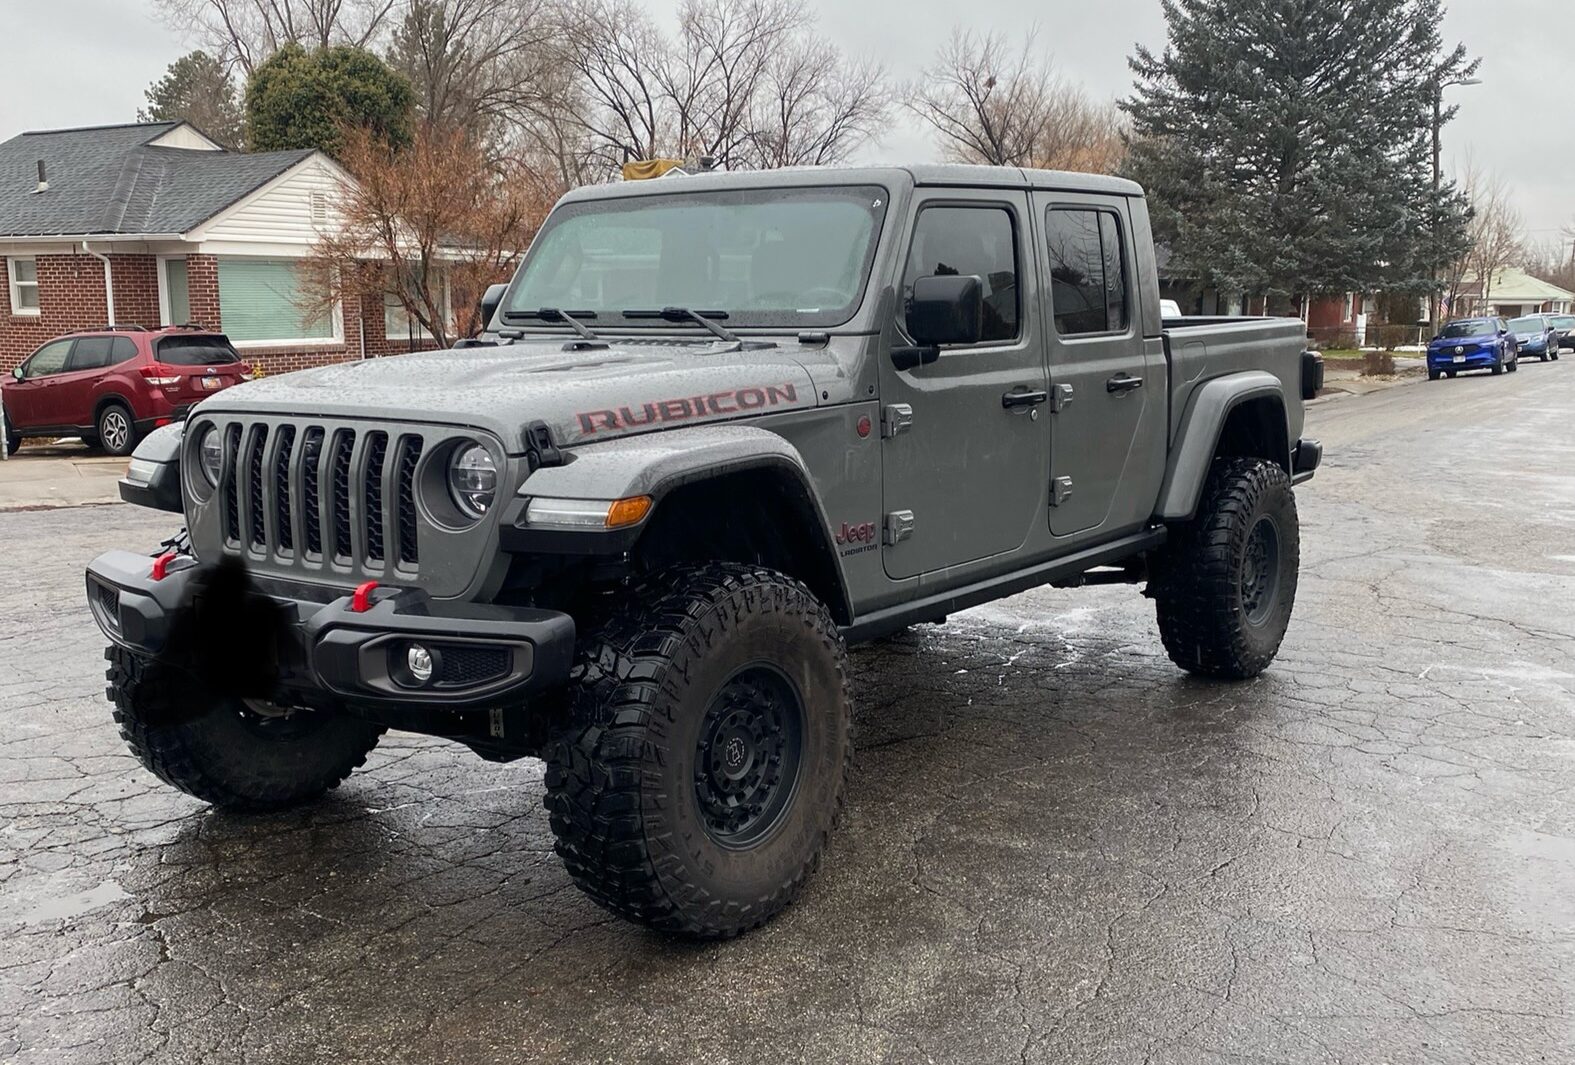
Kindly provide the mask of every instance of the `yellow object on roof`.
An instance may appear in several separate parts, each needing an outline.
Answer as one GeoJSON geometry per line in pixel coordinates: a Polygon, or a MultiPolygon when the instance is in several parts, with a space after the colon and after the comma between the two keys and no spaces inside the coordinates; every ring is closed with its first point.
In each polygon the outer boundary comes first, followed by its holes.
{"type": "Polygon", "coordinates": [[[683,165],[683,160],[669,159],[650,159],[623,163],[621,176],[627,181],[652,179],[662,177],[670,171],[683,165]]]}

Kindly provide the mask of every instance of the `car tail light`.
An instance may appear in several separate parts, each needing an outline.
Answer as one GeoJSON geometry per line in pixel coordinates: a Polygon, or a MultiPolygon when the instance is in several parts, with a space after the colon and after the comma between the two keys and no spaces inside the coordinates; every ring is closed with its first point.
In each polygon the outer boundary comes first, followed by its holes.
{"type": "Polygon", "coordinates": [[[158,363],[154,363],[140,368],[139,372],[150,385],[159,386],[169,386],[179,384],[182,378],[177,368],[158,363]]]}

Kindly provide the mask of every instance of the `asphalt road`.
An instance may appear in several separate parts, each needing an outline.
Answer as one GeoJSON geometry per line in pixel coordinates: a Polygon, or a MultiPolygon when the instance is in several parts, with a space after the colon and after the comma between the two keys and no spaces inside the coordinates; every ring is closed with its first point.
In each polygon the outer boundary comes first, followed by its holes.
{"type": "Polygon", "coordinates": [[[7,560],[0,614],[0,1062],[27,1062],[1109,1062],[1508,1063],[1575,1062],[1575,365],[1567,361],[1506,376],[1421,384],[1314,408],[1310,424],[1329,449],[1326,470],[1302,492],[1304,571],[1297,613],[1280,664],[1255,683],[1219,687],[1183,677],[1162,656],[1148,603],[1127,589],[1032,593],[856,654],[860,751],[845,824],[802,901],[762,931],[724,946],[678,944],[611,919],[570,886],[550,851],[539,763],[492,766],[440,741],[392,736],[331,800],[305,812],[254,819],[220,815],[159,785],[123,752],[102,697],[101,641],[82,604],[81,566],[105,546],[151,546],[168,528],[160,518],[122,506],[0,515],[7,560]]]}

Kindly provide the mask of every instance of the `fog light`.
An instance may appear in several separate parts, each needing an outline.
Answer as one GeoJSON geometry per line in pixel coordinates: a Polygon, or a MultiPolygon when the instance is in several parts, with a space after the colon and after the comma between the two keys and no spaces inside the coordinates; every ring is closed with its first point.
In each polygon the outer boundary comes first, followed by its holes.
{"type": "Polygon", "coordinates": [[[412,679],[419,684],[425,684],[431,680],[434,670],[433,656],[429,650],[418,644],[411,644],[407,651],[407,668],[412,679]]]}

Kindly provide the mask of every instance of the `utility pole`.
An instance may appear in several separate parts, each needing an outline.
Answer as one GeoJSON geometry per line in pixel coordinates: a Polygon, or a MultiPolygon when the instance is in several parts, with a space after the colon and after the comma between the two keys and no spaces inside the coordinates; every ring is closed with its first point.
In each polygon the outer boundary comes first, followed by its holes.
{"type": "MultiPolygon", "coordinates": [[[[1443,91],[1450,86],[1473,86],[1481,84],[1481,80],[1468,75],[1476,69],[1477,64],[1473,63],[1464,77],[1447,78],[1441,69],[1435,75],[1431,132],[1432,187],[1435,212],[1442,192],[1442,128],[1446,119],[1443,103],[1443,91]]],[[[1437,333],[1440,323],[1440,286],[1439,271],[1442,264],[1437,261],[1435,251],[1435,260],[1432,266],[1432,288],[1430,296],[1430,325],[1433,335],[1437,333]]],[[[1434,221],[1436,231],[1437,220],[1436,213],[1434,221]]]]}

